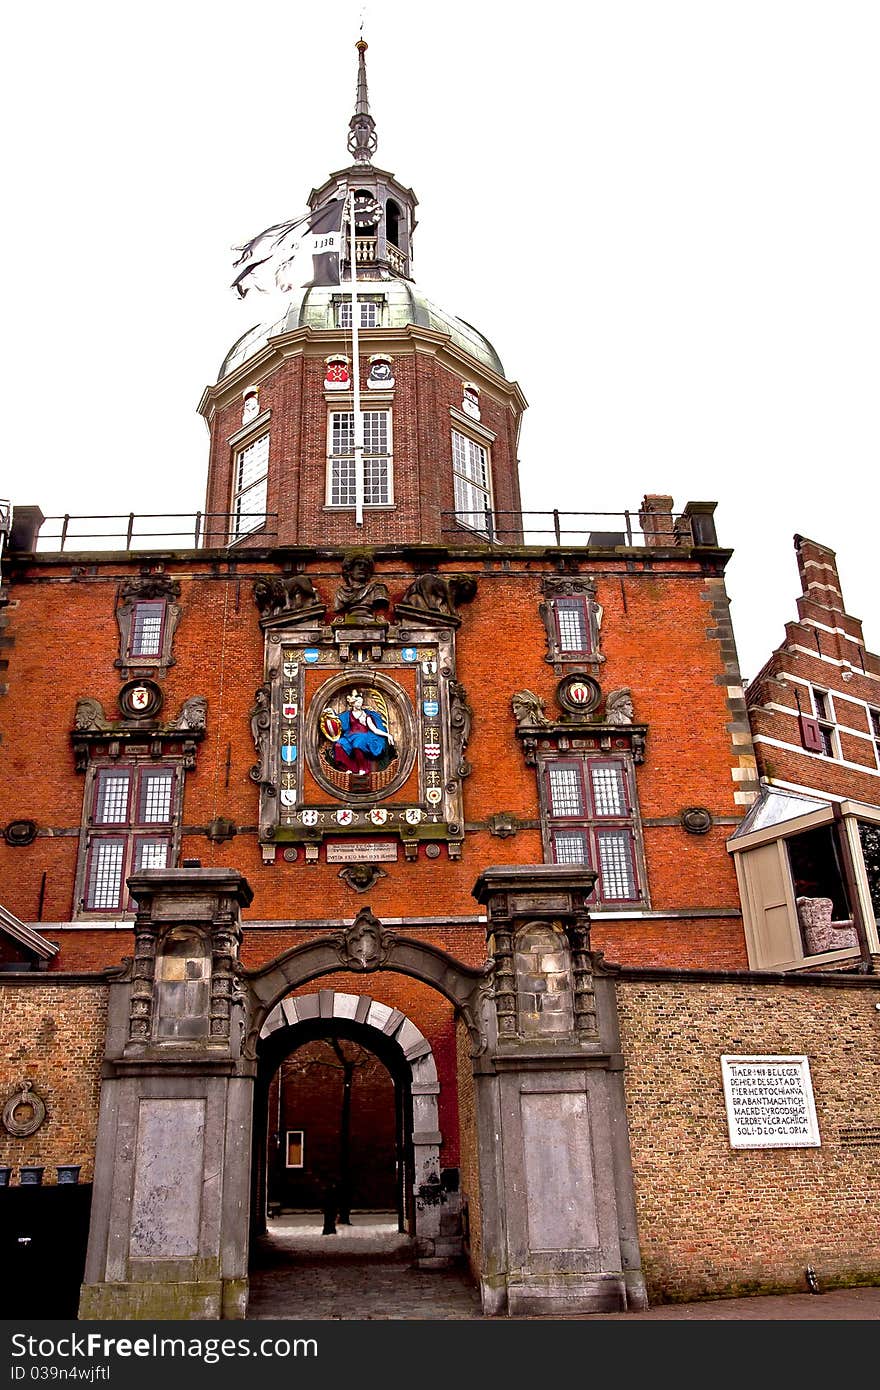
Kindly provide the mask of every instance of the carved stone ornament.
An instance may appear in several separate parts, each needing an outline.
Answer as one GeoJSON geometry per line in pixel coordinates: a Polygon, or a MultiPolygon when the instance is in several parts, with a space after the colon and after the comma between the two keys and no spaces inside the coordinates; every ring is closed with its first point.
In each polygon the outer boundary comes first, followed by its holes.
{"type": "Polygon", "coordinates": [[[172,727],[183,730],[191,730],[206,731],[208,700],[204,697],[196,696],[189,699],[185,702],[180,714],[174,722],[172,727]]]}
{"type": "Polygon", "coordinates": [[[86,772],[92,751],[115,758],[124,754],[129,743],[142,743],[146,735],[150,742],[150,756],[156,758],[181,756],[184,768],[190,770],[195,766],[196,745],[205,736],[208,704],[206,697],[194,696],[185,702],[176,719],[168,723],[156,723],[151,712],[157,711],[161,704],[161,690],[152,680],[136,679],[123,686],[119,698],[120,709],[126,717],[121,720],[108,720],[100,701],[88,696],[76,701],[72,738],[76,772],[86,772]],[[152,720],[145,732],[144,723],[146,719],[152,720]]]}
{"type": "Polygon", "coordinates": [[[682,826],[689,834],[700,835],[706,834],[711,828],[713,823],[712,815],[706,807],[692,806],[682,810],[679,817],[682,826]]]}
{"type": "Polygon", "coordinates": [[[387,877],[386,871],[376,864],[370,863],[356,863],[347,865],[340,870],[338,876],[347,886],[357,892],[364,892],[369,890],[382,878],[387,877]]]}
{"type": "Polygon", "coordinates": [[[460,574],[444,575],[434,572],[418,575],[395,607],[395,618],[408,618],[422,622],[437,622],[444,626],[458,626],[462,620],[458,610],[461,605],[472,602],[477,592],[477,581],[473,576],[460,574]]]}
{"type": "Polygon", "coordinates": [[[174,635],[182,610],[178,601],[181,591],[181,583],[163,572],[129,577],[121,585],[118,605],[115,613],[120,636],[119,654],[114,664],[125,673],[135,670],[165,670],[175,662],[172,653],[174,635]],[[164,604],[160,627],[159,651],[134,655],[131,650],[133,633],[132,628],[136,605],[148,602],[164,604]]]}
{"type": "Polygon", "coordinates": [[[120,593],[121,602],[136,601],[149,601],[161,599],[178,599],[181,592],[180,582],[163,573],[130,577],[123,582],[120,593]]]}
{"type": "Polygon", "coordinates": [[[287,620],[295,623],[324,617],[325,606],[310,577],[302,573],[286,576],[265,576],[256,580],[253,587],[253,597],[263,619],[274,618],[282,615],[287,620]]]}
{"type": "Polygon", "coordinates": [[[363,552],[352,552],[345,557],[341,566],[343,581],[335,596],[334,610],[337,615],[336,621],[360,623],[374,623],[383,621],[382,614],[389,606],[390,602],[386,585],[373,579],[375,565],[370,555],[363,552]]]}
{"type": "Polygon", "coordinates": [[[107,719],[102,704],[96,699],[88,697],[77,699],[74,721],[74,728],[78,731],[107,731],[113,728],[112,723],[107,719]]]}
{"type": "Polygon", "coordinates": [[[22,847],[31,844],[37,835],[37,824],[31,819],[18,819],[9,822],[3,832],[3,837],[7,844],[14,847],[22,847]]]}
{"type": "Polygon", "coordinates": [[[388,960],[396,942],[396,933],[385,928],[366,906],[357,916],[353,924],[344,930],[334,934],[332,939],[342,965],[358,972],[369,972],[379,969],[388,960]]]}
{"type": "Polygon", "coordinates": [[[466,688],[459,681],[452,681],[449,688],[450,696],[450,723],[454,752],[453,776],[462,781],[471,773],[472,764],[464,758],[470,737],[474,711],[468,702],[466,688]]]}
{"type": "Polygon", "coordinates": [[[119,707],[124,717],[138,720],[155,718],[162,706],[164,698],[162,690],[154,681],[146,679],[134,679],[123,685],[117,698],[119,707]]]}
{"type": "Polygon", "coordinates": [[[634,718],[634,710],[631,690],[626,687],[609,692],[606,697],[605,704],[605,719],[608,724],[619,726],[632,725],[634,718]]]}
{"type": "Polygon", "coordinates": [[[249,774],[251,779],[258,784],[268,784],[270,780],[268,767],[269,737],[271,722],[271,684],[265,683],[255,691],[255,703],[250,712],[250,725],[257,761],[251,768],[249,774]]]}
{"type": "Polygon", "coordinates": [[[46,1119],[46,1107],[44,1102],[32,1089],[33,1083],[26,1080],[21,1086],[5,1103],[2,1114],[3,1124],[8,1133],[16,1137],[29,1137],[37,1131],[46,1119]]]}
{"type": "Polygon", "coordinates": [[[498,812],[489,817],[488,822],[489,833],[498,838],[507,838],[515,835],[519,827],[519,823],[514,813],[508,812],[498,812]]]}
{"type": "Polygon", "coordinates": [[[532,727],[548,727],[551,722],[544,713],[545,705],[544,700],[528,689],[516,692],[513,696],[511,702],[513,712],[517,720],[517,728],[532,727]]]}
{"type": "Polygon", "coordinates": [[[581,672],[574,672],[562,678],[557,687],[557,697],[560,705],[566,712],[575,717],[587,718],[599,705],[601,700],[601,686],[591,677],[581,672]]]}
{"type": "Polygon", "coordinates": [[[603,610],[596,598],[597,586],[593,577],[574,574],[542,575],[541,586],[545,599],[539,606],[539,612],[545,626],[547,641],[547,654],[545,659],[557,668],[575,663],[579,664],[600,665],[606,659],[601,652],[601,629],[603,610]],[[577,601],[573,605],[581,610],[583,621],[582,630],[583,638],[580,650],[573,650],[563,644],[558,618],[558,608],[565,599],[577,601]]]}

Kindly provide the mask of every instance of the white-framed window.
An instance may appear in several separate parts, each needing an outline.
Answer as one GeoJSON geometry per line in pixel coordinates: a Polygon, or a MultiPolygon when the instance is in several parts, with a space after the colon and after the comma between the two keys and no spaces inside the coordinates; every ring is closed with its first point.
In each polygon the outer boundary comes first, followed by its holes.
{"type": "Polygon", "coordinates": [[[835,758],[839,756],[837,749],[836,722],[832,698],[829,692],[816,687],[811,687],[811,694],[815,718],[818,725],[822,746],[821,753],[830,758],[835,758]]]}
{"type": "Polygon", "coordinates": [[[488,536],[494,533],[492,507],[491,472],[489,453],[484,446],[468,435],[452,429],[453,484],[455,517],[459,523],[488,536]]]}
{"type": "MultiPolygon", "coordinates": [[[[381,304],[374,300],[365,299],[358,297],[359,312],[359,327],[363,329],[374,328],[380,326],[381,318],[381,304]]],[[[336,326],[343,329],[352,329],[352,305],[350,299],[344,299],[337,302],[336,307],[336,326]]]]}
{"type": "MultiPolygon", "coordinates": [[[[393,504],[393,458],[391,410],[362,411],[364,439],[363,472],[364,486],[363,505],[368,506],[385,506],[393,504]]],[[[355,485],[354,412],[333,410],[329,412],[328,437],[327,504],[333,507],[352,508],[356,505],[355,485]]]]}
{"type": "Polygon", "coordinates": [[[231,543],[265,525],[268,488],[269,434],[268,431],[235,452],[230,535],[231,543]]]}
{"type": "Polygon", "coordinates": [[[285,1153],[285,1167],[290,1168],[300,1169],[304,1167],[304,1130],[287,1130],[286,1134],[285,1153]]]}
{"type": "Polygon", "coordinates": [[[129,875],[143,870],[168,867],[173,857],[173,833],[180,797],[181,771],[172,764],[112,764],[94,766],[86,791],[86,814],[80,849],[80,907],[88,913],[118,913],[131,908],[125,883],[129,875]]]}
{"type": "Polygon", "coordinates": [[[878,768],[880,768],[880,710],[868,707],[868,717],[872,736],[874,744],[875,754],[878,768]]]}
{"type": "Polygon", "coordinates": [[[627,758],[594,755],[572,756],[550,755],[541,764],[542,799],[546,849],[551,862],[591,867],[597,871],[595,902],[602,905],[641,902],[644,896],[639,880],[637,829],[631,768],[627,758]]]}

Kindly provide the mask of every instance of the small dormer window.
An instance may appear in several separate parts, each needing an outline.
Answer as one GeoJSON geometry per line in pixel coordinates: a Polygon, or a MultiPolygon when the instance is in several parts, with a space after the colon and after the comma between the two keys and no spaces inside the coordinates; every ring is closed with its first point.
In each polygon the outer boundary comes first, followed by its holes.
{"type": "MultiPolygon", "coordinates": [[[[367,299],[358,297],[359,315],[359,327],[363,329],[374,328],[380,326],[381,314],[381,301],[374,299],[367,299]]],[[[352,305],[350,299],[340,299],[336,305],[336,323],[337,327],[350,330],[352,326],[352,305]]]]}

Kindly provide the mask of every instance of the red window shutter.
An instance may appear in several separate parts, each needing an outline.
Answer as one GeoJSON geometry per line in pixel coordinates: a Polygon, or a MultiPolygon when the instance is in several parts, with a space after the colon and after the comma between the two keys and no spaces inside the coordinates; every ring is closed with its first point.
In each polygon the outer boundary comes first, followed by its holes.
{"type": "Polygon", "coordinates": [[[806,715],[800,714],[799,719],[802,746],[807,750],[821,753],[824,748],[818,721],[806,715]]]}

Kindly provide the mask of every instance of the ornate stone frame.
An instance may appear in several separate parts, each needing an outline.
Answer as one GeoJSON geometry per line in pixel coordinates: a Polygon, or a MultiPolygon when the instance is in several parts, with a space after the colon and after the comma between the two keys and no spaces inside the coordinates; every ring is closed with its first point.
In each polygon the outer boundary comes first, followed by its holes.
{"type": "Polygon", "coordinates": [[[545,597],[539,606],[539,612],[544,623],[547,641],[547,652],[545,659],[561,675],[563,667],[576,667],[584,665],[598,667],[606,660],[601,651],[601,607],[596,600],[597,584],[591,576],[569,575],[544,575],[542,579],[542,592],[545,597]],[[591,651],[582,653],[564,651],[559,644],[554,607],[554,601],[559,598],[584,598],[587,625],[591,643],[591,651]]]}
{"type": "Polygon", "coordinates": [[[137,672],[161,676],[175,661],[172,653],[175,630],[182,611],[180,604],[176,602],[181,592],[181,583],[163,572],[130,577],[122,582],[115,614],[120,634],[119,654],[114,664],[126,678],[137,672]],[[160,653],[154,656],[132,656],[130,649],[134,611],[138,602],[163,601],[165,606],[160,653]]]}

